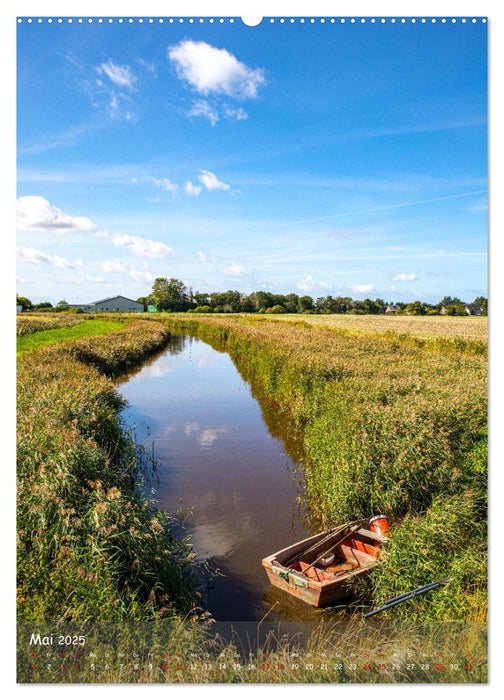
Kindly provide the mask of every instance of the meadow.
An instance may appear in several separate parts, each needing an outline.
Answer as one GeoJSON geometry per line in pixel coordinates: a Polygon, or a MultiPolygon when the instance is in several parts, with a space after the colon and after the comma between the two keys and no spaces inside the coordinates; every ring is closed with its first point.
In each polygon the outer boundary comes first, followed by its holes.
{"type": "Polygon", "coordinates": [[[370,595],[377,604],[405,591],[439,578],[452,577],[450,581],[437,596],[426,596],[394,611],[394,618],[433,620],[486,620],[487,533],[487,359],[475,346],[463,342],[459,351],[450,343],[448,351],[439,349],[443,344],[427,348],[413,346],[407,337],[393,338],[375,333],[349,334],[307,324],[246,317],[195,318],[184,315],[159,316],[171,329],[193,333],[206,340],[220,344],[231,356],[244,375],[264,392],[295,429],[302,429],[305,457],[305,499],[316,528],[385,512],[394,524],[391,545],[382,564],[370,577],[370,595]]]}
{"type": "MultiPolygon", "coordinates": [[[[55,333],[52,345],[18,353],[18,607],[20,620],[110,621],[171,619],[204,622],[209,615],[197,607],[208,575],[196,567],[190,544],[180,537],[176,515],[158,512],[148,498],[140,497],[137,486],[147,476],[146,460],[118,420],[122,402],[111,381],[114,376],[135,365],[164,344],[170,332],[191,333],[229,353],[243,376],[271,403],[293,431],[301,432],[304,450],[304,497],[314,529],[384,511],[392,520],[392,536],[381,565],[373,571],[366,584],[357,584],[356,593],[377,606],[395,595],[437,579],[449,577],[449,584],[380,616],[385,620],[485,623],[487,615],[487,363],[482,319],[462,319],[468,334],[457,333],[451,319],[425,319],[419,338],[404,329],[411,319],[401,318],[394,331],[376,326],[376,318],[358,317],[359,327],[341,328],[341,318],[297,319],[231,315],[157,314],[104,314],[81,323],[25,334],[43,338],[43,333],[55,333]],[[441,320],[451,333],[435,337],[430,325],[441,320]],[[81,329],[81,337],[65,340],[56,334],[81,329]],[[82,334],[90,326],[103,329],[101,335],[82,334]]],[[[319,678],[345,681],[362,680],[345,672],[319,678]]],[[[236,682],[253,678],[243,669],[236,676],[236,682]]],[[[396,648],[409,649],[407,634],[396,648]]],[[[216,670],[215,680],[229,680],[229,676],[216,670]]]]}
{"type": "Polygon", "coordinates": [[[146,619],[171,615],[193,607],[197,583],[191,548],[185,540],[174,534],[175,516],[158,512],[149,498],[142,496],[138,486],[149,477],[149,463],[120,423],[119,413],[123,403],[110,377],[138,363],[165,343],[169,333],[165,326],[147,321],[129,322],[107,335],[67,341],[20,354],[18,358],[17,441],[17,577],[18,620],[95,620],[146,619]]]}

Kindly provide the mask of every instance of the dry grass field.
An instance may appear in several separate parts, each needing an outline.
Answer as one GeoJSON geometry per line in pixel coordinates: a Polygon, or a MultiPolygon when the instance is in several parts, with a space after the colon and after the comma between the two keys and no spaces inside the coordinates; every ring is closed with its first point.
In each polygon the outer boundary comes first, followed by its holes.
{"type": "Polygon", "coordinates": [[[280,320],[298,321],[302,320],[309,324],[320,327],[339,328],[349,331],[362,332],[384,333],[390,331],[400,334],[406,334],[420,338],[434,338],[438,337],[457,338],[469,340],[487,341],[488,327],[488,317],[426,316],[343,315],[306,315],[288,314],[274,317],[280,320]]]}

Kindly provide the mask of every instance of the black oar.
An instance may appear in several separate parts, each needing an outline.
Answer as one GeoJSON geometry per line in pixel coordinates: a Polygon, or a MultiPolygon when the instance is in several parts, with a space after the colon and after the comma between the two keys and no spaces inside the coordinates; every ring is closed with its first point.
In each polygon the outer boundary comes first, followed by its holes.
{"type": "Polygon", "coordinates": [[[385,602],[383,606],[367,613],[362,616],[366,619],[381,612],[397,605],[409,599],[422,594],[440,586],[451,580],[451,578],[446,578],[439,581],[430,583],[408,592],[395,597],[385,602]]]}

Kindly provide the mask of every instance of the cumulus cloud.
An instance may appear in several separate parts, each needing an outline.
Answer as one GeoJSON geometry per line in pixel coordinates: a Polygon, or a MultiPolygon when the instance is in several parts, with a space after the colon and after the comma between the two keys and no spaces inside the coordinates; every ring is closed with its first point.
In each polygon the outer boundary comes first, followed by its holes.
{"type": "Polygon", "coordinates": [[[28,262],[41,265],[47,265],[59,268],[66,268],[73,269],[82,267],[84,263],[80,260],[71,262],[64,258],[57,255],[52,255],[44,253],[32,247],[19,247],[17,250],[17,256],[20,261],[28,262]]]}
{"type": "Polygon", "coordinates": [[[302,291],[307,292],[321,291],[325,291],[330,289],[330,285],[323,282],[318,282],[314,280],[311,274],[308,274],[302,281],[297,284],[297,288],[302,291]]]}
{"type": "Polygon", "coordinates": [[[186,194],[190,195],[197,196],[201,193],[202,189],[202,187],[197,185],[195,185],[189,181],[188,180],[185,184],[184,189],[186,193],[186,194]]]}
{"type": "Polygon", "coordinates": [[[203,41],[194,41],[186,39],[175,45],[169,47],[168,56],[174,65],[179,78],[185,82],[197,92],[205,96],[211,94],[226,95],[235,99],[246,99],[255,98],[259,87],[266,83],[263,70],[250,68],[225,49],[219,49],[203,41]]]}
{"type": "Polygon", "coordinates": [[[214,127],[220,118],[217,108],[213,106],[206,100],[196,100],[193,104],[190,110],[187,111],[187,115],[190,116],[203,117],[209,120],[210,124],[214,127]]]}
{"type": "Polygon", "coordinates": [[[234,276],[236,277],[243,276],[243,277],[251,275],[251,272],[244,267],[234,263],[233,263],[225,267],[220,270],[221,273],[227,276],[234,276]]]}
{"type": "Polygon", "coordinates": [[[350,288],[354,293],[363,294],[369,293],[373,291],[375,287],[371,284],[355,284],[357,285],[352,285],[350,288]]]}
{"type": "Polygon", "coordinates": [[[30,196],[19,197],[17,200],[17,229],[21,231],[30,232],[44,232],[62,234],[77,232],[94,233],[98,233],[97,228],[89,218],[69,215],[53,205],[42,196],[30,196]]]}
{"type": "Polygon", "coordinates": [[[117,233],[113,237],[113,242],[115,246],[126,248],[130,252],[137,257],[152,258],[165,258],[173,256],[173,249],[160,241],[154,241],[140,237],[117,233]]]}
{"type": "Polygon", "coordinates": [[[204,185],[207,190],[213,190],[218,189],[226,191],[230,189],[230,185],[220,181],[215,174],[207,170],[202,169],[199,177],[199,181],[204,185]]]}
{"type": "Polygon", "coordinates": [[[406,282],[413,281],[417,279],[417,275],[414,273],[400,273],[392,277],[392,280],[395,281],[406,282]]]}
{"type": "Polygon", "coordinates": [[[174,195],[178,189],[178,185],[167,178],[147,177],[147,181],[162,189],[172,192],[174,195]]]}
{"type": "Polygon", "coordinates": [[[122,89],[126,89],[132,92],[136,90],[134,83],[138,80],[128,65],[121,66],[114,62],[110,57],[108,60],[101,63],[95,70],[101,75],[106,75],[114,85],[122,89]]]}

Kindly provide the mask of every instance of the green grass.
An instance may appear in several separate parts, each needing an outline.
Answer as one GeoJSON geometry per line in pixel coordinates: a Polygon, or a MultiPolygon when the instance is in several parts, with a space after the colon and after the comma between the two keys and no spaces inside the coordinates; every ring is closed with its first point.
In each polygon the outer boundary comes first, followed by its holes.
{"type": "MultiPolygon", "coordinates": [[[[483,621],[486,617],[486,507],[486,480],[487,362],[485,356],[468,354],[466,348],[435,351],[407,343],[393,343],[381,334],[354,335],[306,325],[239,318],[165,316],[168,327],[193,333],[227,351],[258,393],[266,394],[286,420],[303,431],[305,499],[314,530],[382,512],[389,514],[395,525],[394,557],[381,568],[384,576],[374,581],[373,598],[382,601],[438,577],[453,576],[449,594],[432,593],[426,619],[483,621]],[[448,549],[441,547],[440,533],[445,527],[448,549]],[[472,534],[471,546],[468,550],[464,527],[472,534]],[[432,568],[422,566],[426,557],[432,568]]],[[[405,606],[400,614],[416,620],[417,607],[405,606]]]]}
{"type": "Polygon", "coordinates": [[[109,376],[140,362],[166,342],[170,331],[158,323],[139,321],[101,337],[78,339],[24,353],[18,359],[17,438],[17,534],[18,620],[102,620],[145,619],[173,615],[194,605],[196,573],[189,544],[174,534],[174,517],[158,511],[139,489],[148,472],[148,463],[120,424],[119,413],[124,403],[109,376]]]}
{"type": "Polygon", "coordinates": [[[42,330],[17,337],[17,352],[26,352],[35,350],[39,348],[55,344],[64,341],[93,336],[101,335],[124,327],[124,322],[115,320],[87,320],[68,327],[55,328],[47,330],[42,330]]]}

